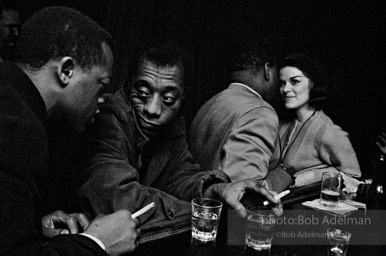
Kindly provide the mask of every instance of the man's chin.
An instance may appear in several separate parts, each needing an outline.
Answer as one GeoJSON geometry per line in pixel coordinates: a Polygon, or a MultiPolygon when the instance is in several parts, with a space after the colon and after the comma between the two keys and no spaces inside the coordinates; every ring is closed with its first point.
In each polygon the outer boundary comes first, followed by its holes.
{"type": "Polygon", "coordinates": [[[86,127],[90,126],[90,124],[86,125],[88,124],[73,124],[68,126],[68,129],[70,133],[81,133],[86,131],[86,127]]]}
{"type": "Polygon", "coordinates": [[[3,48],[4,47],[13,48],[15,46],[15,42],[10,42],[6,41],[8,42],[4,42],[1,44],[3,48]]]}
{"type": "Polygon", "coordinates": [[[94,123],[94,118],[83,119],[81,118],[78,118],[74,119],[68,119],[67,125],[67,129],[68,129],[70,133],[81,133],[86,131],[87,129],[92,127],[94,123]]]}
{"type": "Polygon", "coordinates": [[[158,136],[160,132],[158,131],[160,130],[151,130],[141,127],[141,131],[148,137],[149,137],[149,138],[158,136]]]}
{"type": "Polygon", "coordinates": [[[76,133],[84,132],[88,126],[89,122],[90,124],[91,118],[87,121],[81,118],[75,118],[72,116],[68,115],[65,113],[60,113],[58,109],[55,109],[49,113],[49,120],[50,126],[55,128],[56,130],[60,130],[64,132],[73,134],[76,133]]]}

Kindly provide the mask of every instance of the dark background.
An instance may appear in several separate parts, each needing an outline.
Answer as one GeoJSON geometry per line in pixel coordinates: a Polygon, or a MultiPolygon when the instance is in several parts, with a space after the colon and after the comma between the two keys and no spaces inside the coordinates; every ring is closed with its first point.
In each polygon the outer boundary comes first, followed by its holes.
{"type": "Polygon", "coordinates": [[[117,89],[121,81],[127,78],[129,61],[137,44],[141,41],[156,35],[177,37],[190,45],[194,54],[194,80],[184,106],[183,113],[189,124],[201,105],[215,94],[228,86],[228,68],[226,64],[232,50],[231,41],[233,28],[249,26],[273,31],[278,35],[277,42],[281,47],[279,54],[284,55],[293,51],[305,51],[317,56],[325,67],[330,85],[331,97],[324,111],[348,133],[359,158],[363,173],[367,174],[376,151],[375,141],[379,133],[386,128],[386,81],[385,70],[386,52],[384,43],[386,7],[385,1],[307,0],[268,1],[264,0],[153,0],[68,0],[64,1],[42,0],[14,0],[23,21],[31,16],[34,12],[46,6],[57,5],[69,6],[84,12],[108,30],[117,42],[115,52],[115,64],[113,90],[117,89]]]}

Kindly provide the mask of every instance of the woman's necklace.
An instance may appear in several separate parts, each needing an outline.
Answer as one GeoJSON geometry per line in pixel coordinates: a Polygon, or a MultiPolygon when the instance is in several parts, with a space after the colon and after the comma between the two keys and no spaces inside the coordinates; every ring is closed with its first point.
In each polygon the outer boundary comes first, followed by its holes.
{"type": "MultiPolygon", "coordinates": [[[[280,164],[283,168],[284,167],[283,162],[286,155],[293,144],[299,135],[305,125],[312,117],[316,113],[316,109],[301,126],[299,130],[296,134],[293,140],[291,141],[292,136],[296,129],[297,123],[296,119],[295,121],[291,126],[290,130],[287,135],[286,138],[284,146],[284,148],[281,147],[281,141],[280,144],[280,153],[281,151],[280,164]]],[[[279,139],[280,141],[280,137],[279,135],[279,139]]]]}

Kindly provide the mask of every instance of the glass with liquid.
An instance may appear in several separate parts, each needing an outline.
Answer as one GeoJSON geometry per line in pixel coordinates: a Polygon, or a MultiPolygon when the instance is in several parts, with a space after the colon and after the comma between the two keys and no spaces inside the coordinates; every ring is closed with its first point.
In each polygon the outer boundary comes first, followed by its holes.
{"type": "Polygon", "coordinates": [[[206,198],[197,198],[192,200],[192,238],[196,239],[202,242],[206,242],[215,241],[217,236],[217,232],[221,214],[222,204],[220,201],[206,198]]]}
{"type": "Polygon", "coordinates": [[[351,233],[338,229],[328,229],[327,232],[327,236],[329,241],[329,245],[327,251],[327,255],[330,256],[346,256],[350,238],[351,238],[351,233]]]}
{"type": "Polygon", "coordinates": [[[276,217],[270,208],[266,207],[247,207],[246,228],[245,241],[247,246],[255,250],[259,251],[270,250],[275,232],[276,228],[276,217]]]}
{"type": "Polygon", "coordinates": [[[340,200],[341,191],[342,187],[342,177],[340,174],[336,173],[328,172],[324,172],[322,176],[322,178],[320,200],[321,205],[326,206],[324,207],[334,208],[338,207],[338,204],[340,200]]]}

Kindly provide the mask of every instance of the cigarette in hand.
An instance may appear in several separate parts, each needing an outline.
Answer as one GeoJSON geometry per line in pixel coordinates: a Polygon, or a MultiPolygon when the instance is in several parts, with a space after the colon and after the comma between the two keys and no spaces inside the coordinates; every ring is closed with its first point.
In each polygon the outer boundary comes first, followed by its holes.
{"type": "MultiPolygon", "coordinates": [[[[290,193],[290,190],[286,190],[280,193],[273,197],[276,199],[279,199],[290,193]]],[[[270,203],[269,201],[265,201],[263,202],[264,206],[268,205],[270,203]]]]}
{"type": "Polygon", "coordinates": [[[133,214],[132,215],[131,217],[134,218],[136,218],[143,214],[155,206],[155,203],[153,202],[149,204],[144,207],[133,214]]]}

